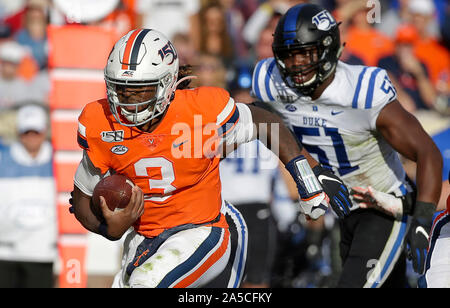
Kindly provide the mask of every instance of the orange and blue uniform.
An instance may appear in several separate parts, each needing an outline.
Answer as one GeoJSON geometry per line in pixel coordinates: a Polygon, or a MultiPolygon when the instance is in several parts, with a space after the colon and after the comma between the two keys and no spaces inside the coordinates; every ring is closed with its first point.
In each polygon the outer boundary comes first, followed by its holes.
{"type": "MultiPolygon", "coordinates": [[[[239,110],[227,91],[212,87],[202,87],[194,89],[177,90],[165,114],[152,132],[144,132],[135,127],[130,127],[119,124],[111,113],[109,103],[105,98],[86,105],[79,117],[78,144],[84,149],[92,164],[104,174],[111,170],[127,176],[144,191],[145,212],[134,224],[135,233],[141,238],[151,239],[160,235],[166,230],[185,224],[202,225],[222,230],[222,235],[217,237],[217,244],[211,245],[215,249],[212,253],[205,250],[205,254],[210,254],[201,265],[192,262],[191,267],[170,281],[166,286],[191,286],[218,260],[229,254],[229,237],[228,224],[224,215],[220,215],[227,206],[222,199],[219,166],[220,158],[217,154],[220,140],[239,122],[239,110]],[[192,271],[192,267],[197,267],[197,271],[192,271]]],[[[130,252],[127,261],[129,263],[135,252],[130,252]]],[[[169,267],[167,277],[171,276],[169,267]]]]}
{"type": "MultiPolygon", "coordinates": [[[[162,230],[186,223],[203,223],[214,220],[218,215],[222,205],[220,180],[218,167],[220,158],[216,155],[212,157],[207,156],[209,148],[214,151],[216,133],[212,128],[238,121],[238,111],[234,103],[230,102],[229,94],[223,89],[202,87],[192,90],[178,90],[166,114],[155,130],[149,133],[141,131],[134,127],[125,127],[116,122],[105,99],[88,104],[79,117],[79,123],[85,127],[85,133],[78,131],[78,140],[81,147],[85,150],[93,164],[104,173],[111,169],[127,176],[142,189],[145,195],[145,213],[135,224],[135,228],[138,233],[149,237],[158,235],[162,230]],[[227,106],[231,107],[221,123],[217,123],[217,118],[227,106]]],[[[217,225],[222,227],[226,226],[222,218],[217,225]]]]}

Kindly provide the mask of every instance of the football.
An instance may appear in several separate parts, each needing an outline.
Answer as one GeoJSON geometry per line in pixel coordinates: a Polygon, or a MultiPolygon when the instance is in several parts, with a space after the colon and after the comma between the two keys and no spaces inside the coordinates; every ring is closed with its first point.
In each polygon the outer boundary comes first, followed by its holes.
{"type": "Polygon", "coordinates": [[[92,212],[99,218],[103,218],[102,211],[100,205],[100,196],[103,196],[109,209],[113,211],[117,209],[121,209],[125,208],[128,204],[130,200],[132,193],[132,188],[134,184],[127,176],[119,174],[114,174],[104,178],[95,186],[92,197],[91,208],[92,212]]]}

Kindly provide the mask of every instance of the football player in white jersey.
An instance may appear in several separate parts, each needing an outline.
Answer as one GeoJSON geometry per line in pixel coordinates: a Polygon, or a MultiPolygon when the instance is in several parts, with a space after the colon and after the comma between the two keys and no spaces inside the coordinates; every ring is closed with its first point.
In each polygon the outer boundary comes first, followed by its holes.
{"type": "MultiPolygon", "coordinates": [[[[450,248],[450,194],[446,200],[446,208],[442,209],[442,206],[438,206],[432,225],[429,237],[424,273],[418,278],[418,288],[450,288],[450,256],[449,252],[450,248]]],[[[395,217],[401,217],[403,214],[403,202],[392,195],[377,191],[370,187],[368,188],[355,188],[357,193],[353,195],[360,200],[360,206],[367,208],[376,208],[385,212],[395,217]]],[[[447,178],[450,184],[450,173],[447,178]]]]}
{"type": "Polygon", "coordinates": [[[385,70],[376,67],[352,66],[339,61],[343,46],[340,41],[339,25],[328,11],[315,4],[299,4],[289,9],[279,21],[274,34],[273,51],[274,57],[261,60],[255,67],[252,83],[253,94],[263,105],[280,114],[305,147],[325,168],[318,166],[314,171],[322,183],[327,182],[331,170],[342,179],[348,187],[372,187],[377,191],[392,194],[401,199],[404,206],[403,216],[396,218],[374,209],[360,209],[354,199],[350,215],[340,220],[341,230],[341,241],[340,245],[343,268],[338,287],[372,287],[389,286],[402,287],[406,285],[405,271],[407,254],[412,258],[414,269],[419,273],[423,272],[427,243],[427,239],[436,205],[440,195],[442,160],[440,152],[415,117],[404,110],[396,98],[396,91],[385,70]],[[408,180],[399,158],[398,152],[417,163],[417,188],[408,180]],[[409,249],[403,254],[404,242],[409,249]]]}

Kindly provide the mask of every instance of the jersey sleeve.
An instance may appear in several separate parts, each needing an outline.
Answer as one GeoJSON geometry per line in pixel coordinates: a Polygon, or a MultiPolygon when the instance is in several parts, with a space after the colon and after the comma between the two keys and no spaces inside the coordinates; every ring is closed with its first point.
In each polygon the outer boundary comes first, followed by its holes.
{"type": "MultiPolygon", "coordinates": [[[[250,141],[254,139],[254,132],[253,121],[251,111],[244,103],[236,103],[226,90],[219,88],[200,88],[197,100],[198,110],[202,110],[202,114],[208,124],[212,124],[206,131],[210,131],[210,128],[214,128],[214,136],[208,140],[212,140],[211,145],[208,141],[206,148],[212,148],[211,153],[217,154],[223,146],[231,148],[236,144],[241,144],[250,141]]],[[[207,156],[210,157],[209,153],[207,156]]]]}
{"type": "Polygon", "coordinates": [[[84,150],[95,168],[99,169],[102,174],[106,173],[109,170],[108,161],[102,150],[100,141],[101,131],[99,127],[99,116],[102,112],[96,104],[90,103],[82,111],[78,119],[77,141],[80,148],[84,150]]]}
{"type": "Polygon", "coordinates": [[[94,167],[88,156],[84,150],[83,152],[83,157],[76,171],[74,178],[74,184],[84,193],[89,196],[92,196],[94,189],[97,184],[104,176],[109,175],[109,172],[102,174],[100,170],[94,167]]]}
{"type": "Polygon", "coordinates": [[[388,104],[397,98],[397,93],[395,88],[389,78],[386,70],[378,67],[371,67],[361,66],[361,70],[355,79],[354,91],[351,104],[352,104],[352,108],[357,109],[364,110],[364,116],[369,130],[376,130],[376,121],[381,110],[388,104]]]}
{"type": "Polygon", "coordinates": [[[394,86],[390,80],[386,70],[380,68],[376,68],[374,72],[379,71],[375,78],[373,85],[373,95],[372,108],[370,108],[371,119],[370,124],[370,129],[376,129],[376,121],[381,110],[388,104],[393,101],[397,99],[397,92],[394,86]]]}
{"type": "Polygon", "coordinates": [[[268,58],[260,61],[256,64],[253,74],[252,79],[252,84],[251,95],[257,99],[263,102],[270,102],[275,101],[275,96],[276,90],[273,82],[272,81],[273,77],[273,73],[276,66],[276,62],[274,58],[268,58]]]}
{"type": "Polygon", "coordinates": [[[239,111],[234,100],[227,91],[221,88],[209,87],[202,87],[198,89],[199,93],[197,99],[197,107],[199,111],[206,120],[206,123],[212,123],[217,127],[218,135],[224,138],[239,122],[240,116],[239,111]]]}

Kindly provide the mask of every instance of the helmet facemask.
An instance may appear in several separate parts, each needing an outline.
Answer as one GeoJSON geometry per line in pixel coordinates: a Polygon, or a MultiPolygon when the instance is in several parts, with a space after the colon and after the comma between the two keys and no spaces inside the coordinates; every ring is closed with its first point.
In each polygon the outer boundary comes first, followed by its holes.
{"type": "Polygon", "coordinates": [[[272,47],[277,66],[285,82],[289,87],[297,89],[300,93],[306,96],[313,96],[317,88],[321,86],[335,71],[343,47],[340,42],[339,24],[327,10],[316,4],[303,3],[291,7],[280,19],[274,33],[274,39],[272,47]],[[296,53],[304,55],[303,59],[294,65],[286,60],[296,53]]]}
{"type": "Polygon", "coordinates": [[[289,86],[297,89],[304,95],[311,95],[316,89],[334,71],[335,63],[332,65],[327,59],[327,55],[328,49],[322,48],[320,44],[293,44],[286,47],[278,47],[274,49],[275,58],[285,81],[287,82],[289,86]],[[296,57],[303,58],[304,64],[297,65],[292,63],[296,57]]]}
{"type": "Polygon", "coordinates": [[[110,109],[116,121],[122,125],[132,127],[141,126],[158,117],[163,116],[174,95],[177,84],[179,65],[177,51],[169,40],[159,31],[152,29],[136,29],[129,32],[116,42],[108,58],[104,73],[110,109]]]}
{"type": "Polygon", "coordinates": [[[168,74],[159,80],[139,81],[133,81],[129,80],[125,81],[106,78],[107,92],[111,110],[115,118],[121,125],[128,126],[140,126],[162,115],[165,111],[168,104],[169,104],[173,94],[176,77],[168,74]]]}

